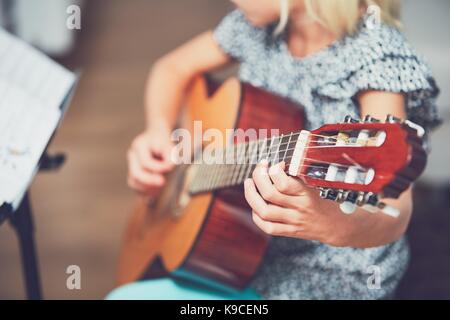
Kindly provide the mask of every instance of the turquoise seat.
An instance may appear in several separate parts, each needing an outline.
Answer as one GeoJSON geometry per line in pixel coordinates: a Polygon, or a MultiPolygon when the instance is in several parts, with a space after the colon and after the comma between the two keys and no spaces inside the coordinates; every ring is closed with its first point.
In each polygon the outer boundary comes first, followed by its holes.
{"type": "Polygon", "coordinates": [[[261,298],[253,289],[249,288],[239,292],[228,292],[219,290],[215,290],[207,287],[169,278],[158,279],[141,281],[122,286],[112,291],[106,298],[108,300],[260,300],[261,298]]]}

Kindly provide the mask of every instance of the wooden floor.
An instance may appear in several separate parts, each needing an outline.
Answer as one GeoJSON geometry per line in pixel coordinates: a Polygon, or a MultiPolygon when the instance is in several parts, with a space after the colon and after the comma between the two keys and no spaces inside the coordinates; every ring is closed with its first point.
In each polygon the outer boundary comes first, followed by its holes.
{"type": "MultiPolygon", "coordinates": [[[[133,195],[126,187],[126,171],[125,152],[131,140],[143,127],[143,88],[148,69],[156,58],[196,34],[214,26],[230,8],[228,1],[194,0],[173,1],[124,0],[90,0],[83,12],[82,21],[83,25],[75,55],[69,61],[69,65],[82,68],[82,76],[76,96],[63,126],[51,147],[52,151],[65,151],[68,155],[68,162],[61,171],[55,174],[41,174],[32,187],[32,199],[35,212],[40,263],[45,297],[51,299],[103,298],[107,292],[113,288],[117,256],[122,232],[132,204],[133,195]],[[71,291],[66,288],[66,268],[72,264],[81,266],[82,278],[82,289],[71,291]]],[[[10,227],[6,225],[0,228],[0,299],[19,299],[24,297],[20,260],[15,237],[10,227]]]]}

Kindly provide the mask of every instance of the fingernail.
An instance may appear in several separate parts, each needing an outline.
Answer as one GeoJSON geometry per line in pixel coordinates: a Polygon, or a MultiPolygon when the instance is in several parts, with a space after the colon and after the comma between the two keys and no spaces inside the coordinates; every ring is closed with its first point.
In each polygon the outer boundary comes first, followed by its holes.
{"type": "Polygon", "coordinates": [[[269,163],[267,159],[262,159],[259,164],[264,166],[268,166],[269,163]]]}

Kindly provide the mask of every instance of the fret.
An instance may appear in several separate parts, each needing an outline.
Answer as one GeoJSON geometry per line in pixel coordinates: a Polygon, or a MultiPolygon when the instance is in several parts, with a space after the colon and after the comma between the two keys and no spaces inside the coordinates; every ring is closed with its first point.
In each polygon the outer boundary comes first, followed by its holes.
{"type": "Polygon", "coordinates": [[[195,177],[196,181],[195,187],[196,191],[198,191],[203,190],[205,186],[205,174],[202,168],[204,166],[198,165],[199,167],[197,171],[196,178],[195,177]]]}
{"type": "Polygon", "coordinates": [[[264,148],[264,152],[263,150],[260,161],[265,160],[263,159],[269,160],[270,153],[270,149],[271,150],[275,140],[273,136],[271,139],[270,137],[270,143],[266,143],[266,147],[268,148],[264,148]]]}
{"type": "Polygon", "coordinates": [[[282,135],[281,138],[278,136],[276,136],[272,139],[274,139],[274,142],[270,149],[269,162],[269,166],[273,165],[277,163],[279,158],[279,150],[281,142],[282,139],[284,135],[282,135]]]}
{"type": "Polygon", "coordinates": [[[227,183],[226,182],[229,171],[229,166],[228,164],[224,164],[222,165],[223,169],[223,174],[222,174],[220,186],[223,187],[227,185],[227,183]]]}
{"type": "Polygon", "coordinates": [[[247,172],[245,176],[245,178],[249,178],[251,177],[254,170],[259,162],[260,154],[260,150],[264,150],[263,149],[267,143],[267,138],[259,141],[257,141],[255,150],[254,151],[252,155],[249,167],[247,172]]]}
{"type": "Polygon", "coordinates": [[[226,164],[225,166],[226,168],[223,180],[223,186],[229,186],[230,184],[230,176],[232,172],[233,168],[233,165],[229,164],[226,164]]]}
{"type": "Polygon", "coordinates": [[[280,162],[285,161],[287,152],[289,150],[289,146],[293,133],[290,134],[285,136],[284,136],[281,142],[280,152],[280,162]]]}
{"type": "Polygon", "coordinates": [[[226,148],[224,154],[224,164],[233,164],[234,159],[234,151],[235,147],[233,144],[233,146],[226,148]]]}
{"type": "Polygon", "coordinates": [[[294,152],[297,141],[297,137],[293,138],[291,138],[288,145],[288,148],[285,155],[285,160],[286,166],[289,166],[294,152]]]}
{"type": "Polygon", "coordinates": [[[204,188],[205,183],[206,179],[206,170],[200,170],[205,167],[200,165],[196,165],[200,167],[199,168],[197,171],[196,180],[197,180],[196,185],[196,189],[200,189],[200,190],[204,188]]]}
{"type": "Polygon", "coordinates": [[[219,151],[219,155],[217,157],[220,161],[219,160],[217,164],[216,162],[217,170],[216,174],[213,178],[213,188],[217,188],[222,182],[223,177],[224,173],[225,151],[227,150],[222,149],[219,151]]]}
{"type": "Polygon", "coordinates": [[[211,186],[211,180],[212,172],[214,171],[214,167],[210,165],[206,165],[207,171],[206,175],[205,188],[207,190],[209,190],[211,186]]]}
{"type": "Polygon", "coordinates": [[[237,179],[235,183],[238,184],[242,182],[243,173],[246,171],[247,167],[248,150],[250,146],[250,143],[244,143],[243,150],[243,154],[242,161],[239,167],[239,171],[237,177],[237,179]]]}
{"type": "Polygon", "coordinates": [[[269,138],[267,138],[263,140],[263,142],[261,146],[261,152],[259,156],[258,161],[254,166],[253,171],[259,163],[264,159],[268,159],[267,158],[268,151],[270,147],[269,139],[271,141],[273,140],[269,138]]]}
{"type": "Polygon", "coordinates": [[[218,170],[219,168],[217,164],[212,164],[210,165],[211,169],[211,176],[209,178],[209,190],[213,190],[215,182],[216,179],[218,174],[218,170]]]}
{"type": "Polygon", "coordinates": [[[232,175],[234,171],[234,165],[230,164],[227,164],[227,171],[224,180],[224,186],[230,186],[232,185],[231,180],[232,175]]]}
{"type": "Polygon", "coordinates": [[[272,165],[274,165],[284,161],[284,157],[286,152],[288,148],[288,142],[290,138],[290,134],[288,135],[282,135],[277,152],[277,157],[272,165]]]}
{"type": "Polygon", "coordinates": [[[211,178],[211,185],[213,189],[217,186],[219,182],[219,178],[221,173],[221,165],[219,164],[214,164],[215,169],[214,174],[211,178]]]}
{"type": "Polygon", "coordinates": [[[227,172],[226,164],[220,164],[220,174],[219,174],[217,186],[219,187],[223,186],[225,177],[227,172]]]}
{"type": "Polygon", "coordinates": [[[218,172],[216,177],[215,178],[215,187],[217,187],[221,185],[223,181],[223,177],[225,173],[225,168],[224,164],[218,164],[218,172]]]}
{"type": "Polygon", "coordinates": [[[217,171],[216,176],[212,179],[214,179],[214,186],[212,187],[216,188],[219,187],[221,183],[221,179],[223,174],[223,164],[217,164],[217,171]]]}
{"type": "Polygon", "coordinates": [[[226,159],[225,164],[226,168],[226,172],[223,179],[223,184],[224,186],[228,186],[230,184],[230,180],[232,175],[234,163],[235,163],[235,156],[236,152],[235,151],[236,147],[237,146],[233,145],[231,147],[227,148],[226,153],[226,159]]]}
{"type": "Polygon", "coordinates": [[[235,157],[233,166],[230,178],[230,182],[229,183],[230,185],[234,185],[235,183],[235,178],[237,174],[238,170],[239,163],[241,155],[242,145],[243,144],[236,144],[235,149],[235,157]]]}
{"type": "Polygon", "coordinates": [[[233,171],[233,165],[231,164],[226,164],[225,167],[226,167],[226,171],[224,175],[223,182],[223,184],[224,186],[228,186],[230,183],[230,177],[233,171]]]}
{"type": "Polygon", "coordinates": [[[237,173],[238,168],[238,164],[241,154],[242,144],[238,143],[233,146],[233,161],[232,166],[228,175],[227,184],[227,185],[231,186],[234,185],[235,177],[237,173]]]}
{"type": "Polygon", "coordinates": [[[248,154],[247,161],[245,166],[245,170],[243,170],[239,180],[242,182],[248,177],[248,174],[251,169],[253,161],[253,159],[257,153],[258,147],[258,140],[254,140],[254,141],[249,142],[248,154]]]}
{"type": "Polygon", "coordinates": [[[237,181],[237,179],[241,165],[243,155],[243,151],[245,151],[245,146],[243,143],[239,143],[237,147],[237,155],[236,164],[235,164],[231,181],[232,186],[233,185],[235,185],[237,181]]]}
{"type": "Polygon", "coordinates": [[[247,143],[238,143],[227,149],[222,153],[223,163],[216,163],[209,165],[201,165],[195,178],[191,188],[194,192],[211,191],[220,188],[238,185],[251,176],[257,164],[263,159],[268,159],[269,165],[273,165],[282,161],[286,161],[286,166],[290,166],[290,161],[293,155],[297,139],[293,139],[294,133],[286,135],[276,136],[264,139],[251,141],[247,143]]]}

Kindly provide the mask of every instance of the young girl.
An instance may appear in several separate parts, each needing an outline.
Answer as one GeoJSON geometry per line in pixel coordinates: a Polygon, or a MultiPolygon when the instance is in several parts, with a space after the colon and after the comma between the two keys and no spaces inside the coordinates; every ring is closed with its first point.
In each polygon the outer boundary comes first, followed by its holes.
{"type": "MultiPolygon", "coordinates": [[[[165,182],[164,175],[173,168],[170,159],[171,142],[170,134],[175,124],[185,89],[195,76],[227,65],[235,61],[240,63],[240,79],[271,92],[290,98],[304,107],[307,117],[307,128],[314,129],[325,123],[341,122],[347,114],[357,118],[369,115],[383,120],[387,114],[410,119],[430,130],[437,122],[435,100],[438,90],[428,68],[409,45],[399,30],[399,2],[390,0],[233,0],[238,9],[227,15],[215,30],[205,32],[162,58],[155,64],[149,77],[146,95],[147,129],[135,139],[128,153],[130,187],[150,198],[165,182]]],[[[391,297],[407,266],[408,248],[403,236],[409,222],[412,210],[411,190],[404,192],[399,199],[385,201],[401,210],[397,219],[381,214],[371,214],[358,210],[352,215],[343,215],[337,204],[320,198],[316,192],[283,173],[283,162],[269,169],[264,161],[256,169],[251,180],[245,182],[245,196],[253,211],[253,222],[264,231],[274,236],[263,263],[249,289],[239,295],[228,296],[214,292],[215,298],[319,299],[379,299],[391,297]]],[[[110,298],[211,298],[192,286],[165,279],[142,282],[117,289],[110,298]]]]}

